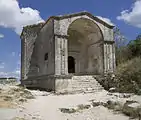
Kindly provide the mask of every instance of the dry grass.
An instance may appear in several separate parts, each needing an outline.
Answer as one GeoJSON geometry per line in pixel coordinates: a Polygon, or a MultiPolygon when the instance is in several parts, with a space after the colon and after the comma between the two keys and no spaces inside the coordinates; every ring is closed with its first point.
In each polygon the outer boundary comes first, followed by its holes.
{"type": "Polygon", "coordinates": [[[26,89],[22,87],[11,87],[10,89],[10,87],[7,89],[1,89],[0,92],[0,107],[3,108],[12,108],[18,104],[20,104],[27,101],[29,99],[34,99],[34,96],[26,89]]]}
{"type": "Polygon", "coordinates": [[[10,120],[27,120],[24,118],[16,117],[12,119],[10,120]]]}
{"type": "Polygon", "coordinates": [[[0,98],[0,108],[14,108],[15,104],[10,101],[5,101],[0,98]]]}

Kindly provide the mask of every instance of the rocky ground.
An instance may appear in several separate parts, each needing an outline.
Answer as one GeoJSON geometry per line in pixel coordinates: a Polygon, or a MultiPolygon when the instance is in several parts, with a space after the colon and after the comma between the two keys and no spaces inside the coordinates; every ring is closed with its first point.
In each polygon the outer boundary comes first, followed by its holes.
{"type": "Polygon", "coordinates": [[[52,93],[35,90],[28,90],[22,87],[17,86],[1,85],[0,86],[0,120],[116,120],[120,119],[121,120],[128,120],[130,119],[139,120],[141,119],[140,114],[141,116],[141,96],[139,96],[132,94],[130,94],[110,93],[104,90],[99,92],[93,93],[89,93],[85,94],[83,93],[79,94],[63,95],[56,95],[52,93]]]}

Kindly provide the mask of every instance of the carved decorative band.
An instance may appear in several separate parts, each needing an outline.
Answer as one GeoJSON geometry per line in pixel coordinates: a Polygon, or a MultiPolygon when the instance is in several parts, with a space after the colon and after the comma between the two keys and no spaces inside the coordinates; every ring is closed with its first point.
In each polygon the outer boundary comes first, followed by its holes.
{"type": "Polygon", "coordinates": [[[55,36],[57,36],[59,38],[64,38],[68,39],[68,36],[67,35],[63,35],[55,34],[55,36]]]}

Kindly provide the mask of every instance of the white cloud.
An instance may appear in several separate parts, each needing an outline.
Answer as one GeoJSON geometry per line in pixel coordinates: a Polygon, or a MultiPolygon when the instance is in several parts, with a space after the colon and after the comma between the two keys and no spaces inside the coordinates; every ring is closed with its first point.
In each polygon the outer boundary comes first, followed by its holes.
{"type": "Polygon", "coordinates": [[[95,16],[107,23],[113,26],[114,26],[114,24],[110,19],[100,16],[95,16]]]}
{"type": "Polygon", "coordinates": [[[14,52],[11,53],[13,57],[17,54],[14,52]]]}
{"type": "Polygon", "coordinates": [[[15,71],[13,72],[0,72],[0,77],[8,77],[6,78],[11,77],[20,78],[20,73],[18,73],[15,71]]]}
{"type": "Polygon", "coordinates": [[[0,69],[1,69],[5,68],[5,64],[6,63],[2,62],[0,64],[0,69]]]}
{"type": "Polygon", "coordinates": [[[5,68],[5,63],[4,62],[0,62],[0,77],[15,77],[19,79],[20,79],[20,73],[21,73],[20,69],[20,65],[21,63],[19,59],[16,64],[15,70],[14,68],[12,71],[3,71],[5,70],[1,68],[5,68]]]}
{"type": "Polygon", "coordinates": [[[7,77],[7,73],[5,72],[0,72],[0,77],[7,77]]]}
{"type": "Polygon", "coordinates": [[[129,24],[139,28],[141,28],[141,0],[136,0],[136,2],[132,5],[131,10],[126,10],[122,11],[120,16],[117,17],[118,20],[122,20],[129,24]]]}
{"type": "Polygon", "coordinates": [[[15,74],[20,75],[20,69],[17,69],[15,72],[15,74]]]}
{"type": "Polygon", "coordinates": [[[18,77],[16,78],[20,78],[21,68],[20,70],[21,66],[21,61],[19,60],[18,59],[16,69],[12,72],[18,77]]]}
{"type": "Polygon", "coordinates": [[[0,77],[8,77],[6,78],[11,77],[15,77],[19,79],[20,77],[20,69],[16,69],[16,70],[8,72],[6,72],[0,71],[0,77]]]}
{"type": "Polygon", "coordinates": [[[19,57],[21,57],[21,53],[19,53],[19,57]]]}
{"type": "Polygon", "coordinates": [[[4,36],[3,34],[0,34],[0,39],[5,37],[4,36]]]}
{"type": "Polygon", "coordinates": [[[29,25],[31,24],[35,24],[40,22],[43,21],[43,20],[40,15],[38,10],[35,10],[29,7],[24,8],[20,8],[19,5],[18,1],[16,0],[0,0],[0,26],[2,26],[6,28],[11,28],[18,34],[20,34],[22,30],[23,26],[29,25]]]}

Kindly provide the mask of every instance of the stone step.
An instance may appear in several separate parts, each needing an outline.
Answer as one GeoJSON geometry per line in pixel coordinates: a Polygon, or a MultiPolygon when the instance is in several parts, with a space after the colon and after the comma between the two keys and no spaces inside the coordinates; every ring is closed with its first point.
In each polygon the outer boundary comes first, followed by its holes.
{"type": "Polygon", "coordinates": [[[72,85],[83,85],[88,86],[86,85],[95,86],[102,86],[98,83],[82,83],[84,82],[80,83],[74,82],[76,83],[72,83],[72,85]]]}
{"type": "Polygon", "coordinates": [[[95,89],[104,88],[101,86],[79,86],[75,85],[74,87],[74,85],[70,87],[75,88],[91,88],[95,89]]]}
{"type": "Polygon", "coordinates": [[[84,86],[80,87],[76,86],[77,87],[73,86],[71,87],[74,88],[88,88],[99,89],[103,89],[103,87],[99,86],[93,86],[95,87],[91,86],[84,86]]]}
{"type": "Polygon", "coordinates": [[[75,87],[71,87],[74,89],[91,89],[95,90],[100,89],[104,89],[101,87],[94,87],[96,88],[88,87],[80,87],[82,88],[75,87]]]}
{"type": "Polygon", "coordinates": [[[102,85],[92,84],[72,84],[72,86],[79,86],[77,87],[85,86],[89,86],[96,87],[94,86],[100,87],[102,85]]]}
{"type": "Polygon", "coordinates": [[[98,83],[98,82],[94,80],[92,81],[93,80],[89,81],[79,81],[75,80],[74,82],[80,83],[78,82],[83,83],[81,82],[86,83],[98,83]]]}
{"type": "Polygon", "coordinates": [[[71,91],[74,92],[82,92],[89,93],[100,92],[102,90],[86,90],[79,89],[71,91]]]}
{"type": "Polygon", "coordinates": [[[78,81],[74,82],[76,84],[100,84],[97,82],[76,82],[78,81]]]}
{"type": "Polygon", "coordinates": [[[93,77],[73,77],[73,79],[96,79],[93,77]]]}
{"type": "Polygon", "coordinates": [[[88,93],[91,92],[95,92],[100,91],[104,89],[96,79],[92,76],[74,76],[73,75],[71,84],[68,89],[72,90],[73,91],[77,91],[78,92],[79,91],[88,93]]]}

